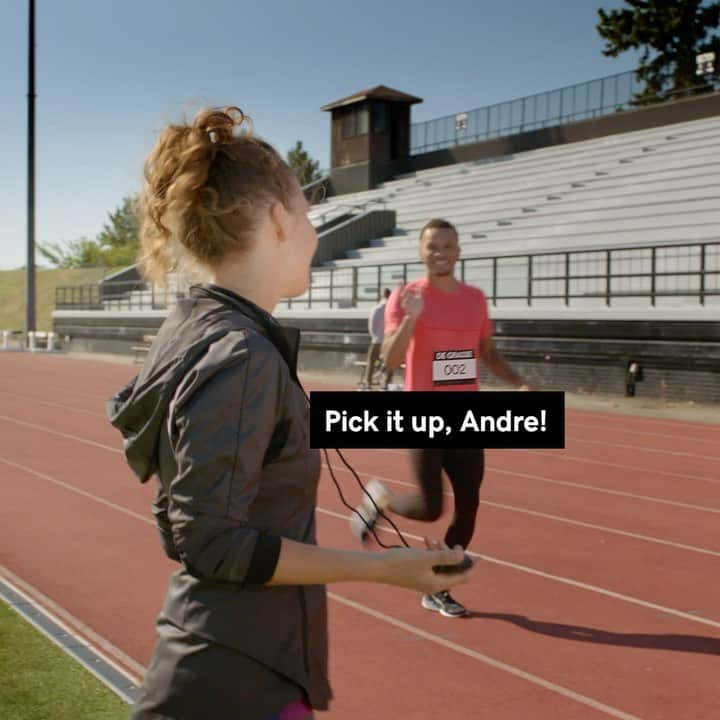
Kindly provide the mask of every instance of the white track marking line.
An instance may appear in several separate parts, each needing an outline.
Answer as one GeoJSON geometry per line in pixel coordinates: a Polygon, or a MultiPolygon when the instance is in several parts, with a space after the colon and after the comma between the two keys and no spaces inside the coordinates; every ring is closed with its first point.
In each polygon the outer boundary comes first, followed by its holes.
{"type": "MultiPolygon", "coordinates": [[[[469,551],[468,553],[489,562],[548,579],[643,607],[674,616],[693,622],[711,626],[720,629],[720,623],[688,613],[646,601],[572,579],[550,574],[530,567],[469,551]]],[[[2,461],[42,479],[47,480],[66,489],[118,511],[149,525],[155,526],[152,520],[71,485],[16,463],[10,463],[2,458],[2,461]]],[[[317,512],[348,522],[350,517],[318,506],[317,512]]],[[[423,542],[423,538],[409,533],[404,533],[405,536],[423,542]]],[[[391,528],[378,525],[378,529],[388,532],[394,532],[391,528]]]]}
{"type": "MultiPolygon", "coordinates": [[[[538,517],[577,526],[588,528],[609,534],[613,534],[698,553],[720,557],[720,551],[689,545],[654,537],[599,525],[533,510],[487,500],[483,500],[482,505],[488,506],[538,517]]],[[[416,485],[412,483],[375,474],[358,472],[359,476],[374,478],[389,484],[393,484],[415,489],[416,485]]],[[[339,470],[351,474],[345,467],[333,467],[333,471],[339,470]]],[[[453,497],[452,491],[444,491],[443,496],[453,497]]]]}
{"type": "MultiPolygon", "coordinates": [[[[563,687],[509,664],[448,640],[367,606],[362,605],[331,591],[328,595],[332,600],[353,608],[373,618],[393,625],[407,632],[437,644],[519,678],[525,681],[621,720],[640,720],[640,719],[589,697],[563,687]]],[[[45,606],[77,627],[84,637],[78,635],[63,623],[56,621],[68,633],[76,636],[83,644],[86,638],[116,657],[140,677],[144,674],[144,667],[132,659],[46,596],[35,590],[35,596],[41,596],[45,606]]],[[[102,656],[105,661],[137,685],[138,680],[111,660],[102,656]]],[[[15,583],[29,587],[26,583],[5,568],[0,566],[0,574],[13,579],[15,583]]],[[[32,472],[36,475],[70,490],[78,489],[43,474],[32,472]]],[[[131,516],[149,524],[155,524],[147,519],[129,511],[131,516]]],[[[97,498],[81,490],[80,495],[103,502],[101,498],[97,498]]],[[[112,503],[102,502],[116,510],[123,509],[112,503]]],[[[90,671],[93,667],[87,666],[90,671]]]]}
{"type": "Polygon", "coordinates": [[[94,501],[104,505],[114,510],[146,523],[154,527],[155,525],[154,521],[147,517],[106,499],[46,474],[33,469],[24,465],[7,460],[6,458],[0,457],[0,462],[4,464],[27,473],[94,501]]]}
{"type": "Polygon", "coordinates": [[[13,398],[51,407],[62,409],[63,411],[94,416],[97,417],[101,417],[107,420],[107,416],[102,413],[72,406],[68,404],[63,404],[23,395],[3,390],[0,390],[0,395],[5,395],[13,398]]]}
{"type": "Polygon", "coordinates": [[[537,451],[523,451],[532,454],[540,455],[544,457],[550,456],[557,460],[568,461],[599,465],[637,472],[641,472],[675,478],[683,480],[696,480],[715,484],[720,483],[720,479],[681,473],[646,468],[585,458],[564,454],[551,454],[547,452],[537,451]]]}
{"type": "Polygon", "coordinates": [[[553,479],[542,476],[491,467],[486,470],[488,474],[496,473],[534,480],[542,482],[584,490],[603,493],[625,497],[672,506],[680,508],[712,513],[720,514],[720,509],[691,504],[611,489],[592,485],[588,485],[566,481],[553,479]]]}
{"type": "MultiPolygon", "coordinates": [[[[584,458],[570,455],[566,452],[561,450],[556,450],[549,452],[545,452],[537,450],[519,450],[524,455],[538,455],[564,461],[570,461],[598,465],[639,472],[676,478],[683,480],[696,480],[715,484],[720,483],[720,479],[710,478],[703,476],[677,473],[655,469],[632,466],[622,464],[584,458]]],[[[364,452],[394,454],[407,457],[407,450],[383,449],[384,448],[372,449],[352,448],[351,451],[356,452],[364,452]]]]}
{"type": "MultiPolygon", "coordinates": [[[[534,568],[514,563],[468,550],[468,554],[484,561],[526,573],[615,599],[626,603],[635,605],[668,615],[720,629],[720,622],[705,618],[689,613],[657,604],[590,584],[538,570],[534,568]]],[[[318,508],[318,512],[349,522],[349,516],[322,508],[318,508]]],[[[424,543],[424,538],[408,532],[402,531],[405,537],[424,543]]],[[[375,528],[394,535],[394,531],[391,527],[377,524],[375,528]]]]}
{"type": "Polygon", "coordinates": [[[13,423],[22,426],[48,433],[53,435],[85,444],[91,446],[110,451],[116,453],[123,454],[123,451],[119,448],[89,440],[76,435],[61,432],[54,429],[20,420],[4,415],[0,415],[0,420],[13,423]]]}
{"type": "MultiPolygon", "coordinates": [[[[576,420],[571,420],[568,424],[573,428],[579,427],[583,428],[596,429],[612,432],[621,432],[625,434],[631,434],[670,439],[676,442],[681,441],[688,441],[711,444],[717,447],[718,441],[712,438],[700,438],[698,437],[664,433],[660,433],[617,426],[588,423],[576,420]]],[[[718,430],[720,433],[720,425],[718,430]]]]}
{"type": "Polygon", "coordinates": [[[335,601],[364,614],[428,641],[465,656],[530,683],[620,720],[640,720],[640,718],[554,683],[516,667],[466,647],[418,627],[405,622],[333,592],[328,592],[328,596],[335,601]]]}
{"type": "Polygon", "coordinates": [[[572,435],[567,435],[567,439],[574,442],[635,450],[645,452],[692,458],[703,460],[720,461],[720,456],[710,456],[700,455],[696,453],[671,450],[660,448],[650,448],[646,446],[638,446],[598,440],[585,439],[572,435]]]}
{"type": "MultiPolygon", "coordinates": [[[[504,509],[553,520],[614,534],[622,535],[633,538],[674,547],[680,549],[711,555],[720,556],[718,552],[711,550],[683,544],[612,528],[596,525],[558,516],[550,515],[527,509],[494,503],[486,500],[485,505],[494,506],[504,509]]],[[[72,435],[64,433],[30,423],[13,419],[6,416],[0,416],[0,420],[4,420],[47,432],[64,438],[70,439],[117,453],[123,453],[119,449],[91,441],[72,435]]],[[[376,475],[374,476],[385,481],[413,487],[409,483],[376,475]]],[[[350,473],[346,468],[340,467],[339,470],[350,473]]]]}
{"type": "MultiPolygon", "coordinates": [[[[488,468],[488,472],[496,472],[561,485],[611,494],[695,510],[720,514],[720,509],[706,507],[626,492],[595,486],[587,485],[552,479],[536,475],[494,467],[488,468]]],[[[121,450],[78,437],[59,432],[53,429],[28,423],[24,423],[25,425],[64,437],[69,438],[115,452],[121,453],[121,450]]],[[[21,424],[24,422],[7,416],[0,416],[1,419],[21,424]]],[[[86,410],[81,413],[94,414],[101,417],[106,417],[86,410]]],[[[44,403],[54,405],[54,403],[44,403]]]]}

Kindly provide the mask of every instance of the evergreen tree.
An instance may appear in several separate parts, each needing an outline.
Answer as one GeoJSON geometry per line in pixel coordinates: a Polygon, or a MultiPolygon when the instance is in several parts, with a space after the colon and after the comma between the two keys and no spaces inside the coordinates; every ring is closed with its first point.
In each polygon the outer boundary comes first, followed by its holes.
{"type": "Polygon", "coordinates": [[[646,89],[636,97],[636,103],[642,104],[661,100],[663,94],[696,88],[708,90],[712,87],[705,79],[696,75],[696,55],[714,50],[720,62],[720,37],[715,33],[720,23],[720,2],[709,3],[704,0],[624,0],[628,7],[607,12],[602,9],[597,10],[600,20],[597,26],[598,32],[605,41],[604,55],[613,57],[632,49],[642,49],[640,65],[637,71],[638,79],[645,81],[646,89]]]}
{"type": "Polygon", "coordinates": [[[302,141],[298,140],[294,148],[287,152],[287,160],[288,164],[296,173],[301,186],[309,184],[316,180],[320,179],[321,175],[319,171],[319,162],[312,159],[304,148],[302,141]]]}

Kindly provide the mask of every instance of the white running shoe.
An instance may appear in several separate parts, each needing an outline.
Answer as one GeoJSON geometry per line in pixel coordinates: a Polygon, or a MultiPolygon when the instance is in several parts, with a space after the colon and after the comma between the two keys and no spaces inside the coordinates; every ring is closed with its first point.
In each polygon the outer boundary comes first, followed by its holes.
{"type": "Polygon", "coordinates": [[[365,487],[366,492],[360,505],[356,507],[355,512],[351,515],[350,524],[352,533],[361,543],[366,541],[377,520],[380,511],[385,511],[392,493],[378,480],[372,479],[365,487]]]}
{"type": "Polygon", "coordinates": [[[423,608],[437,612],[446,617],[455,618],[462,617],[468,614],[467,609],[453,598],[446,590],[433,595],[427,594],[423,596],[421,603],[423,608]]]}

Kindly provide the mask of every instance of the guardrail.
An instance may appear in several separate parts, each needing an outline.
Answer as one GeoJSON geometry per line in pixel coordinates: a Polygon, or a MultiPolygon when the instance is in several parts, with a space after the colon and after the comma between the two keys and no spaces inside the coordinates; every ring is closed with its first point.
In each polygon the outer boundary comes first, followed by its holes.
{"type": "MultiPolygon", "coordinates": [[[[464,281],[482,288],[493,306],[510,302],[528,307],[547,301],[567,307],[595,305],[610,306],[622,300],[631,300],[634,306],[645,304],[652,307],[664,298],[683,298],[685,303],[705,304],[708,298],[720,296],[720,240],[713,242],[627,247],[461,258],[458,262],[458,275],[464,281]]],[[[355,307],[377,301],[384,289],[425,275],[425,266],[418,261],[410,262],[318,268],[313,270],[311,286],[302,297],[282,301],[287,308],[303,309],[341,307],[355,307]]]]}
{"type": "MultiPolygon", "coordinates": [[[[685,304],[705,305],[709,299],[720,297],[720,238],[716,241],[549,252],[529,254],[467,257],[458,260],[458,275],[464,281],[482,288],[494,307],[504,303],[528,307],[544,303],[567,307],[610,306],[629,301],[635,306],[654,306],[663,299],[678,298],[685,304]]],[[[316,268],[311,271],[311,285],[302,297],[283,300],[281,304],[290,309],[322,309],[362,307],[376,302],[383,289],[423,276],[426,270],[420,261],[316,268]]],[[[137,282],[125,283],[106,283],[102,290],[96,284],[56,288],[56,310],[162,310],[170,307],[183,295],[186,284],[177,281],[171,289],[148,286],[137,290],[137,282]]]]}
{"type": "Polygon", "coordinates": [[[136,280],[128,281],[107,281],[102,284],[63,286],[58,286],[55,291],[55,309],[60,310],[162,310],[171,307],[179,298],[184,296],[184,290],[177,286],[164,287],[136,280]]]}
{"type": "MultiPolygon", "coordinates": [[[[629,71],[561,88],[417,123],[411,124],[410,154],[415,155],[465,144],[532,131],[598,117],[637,107],[634,97],[645,88],[644,82],[638,80],[635,71],[629,71]]],[[[660,96],[660,101],[669,101],[711,90],[713,86],[704,85],[665,93],[660,96]]]]}

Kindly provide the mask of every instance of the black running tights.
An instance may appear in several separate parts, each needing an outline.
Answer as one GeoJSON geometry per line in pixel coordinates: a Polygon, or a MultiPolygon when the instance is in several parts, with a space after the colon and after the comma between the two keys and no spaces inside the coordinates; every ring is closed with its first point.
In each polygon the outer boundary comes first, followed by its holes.
{"type": "Polygon", "coordinates": [[[410,460],[412,469],[419,486],[419,492],[392,496],[389,506],[390,510],[402,516],[412,519],[431,522],[439,519],[443,508],[443,495],[442,470],[446,472],[454,494],[454,515],[444,539],[446,544],[451,548],[457,545],[466,548],[472,539],[479,502],[479,493],[484,471],[484,450],[475,448],[467,449],[433,449],[410,449],[410,460]]]}

